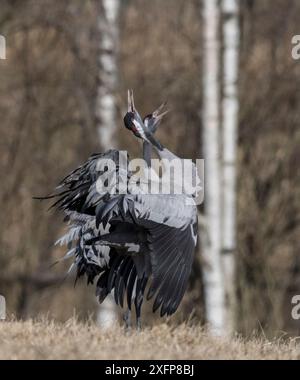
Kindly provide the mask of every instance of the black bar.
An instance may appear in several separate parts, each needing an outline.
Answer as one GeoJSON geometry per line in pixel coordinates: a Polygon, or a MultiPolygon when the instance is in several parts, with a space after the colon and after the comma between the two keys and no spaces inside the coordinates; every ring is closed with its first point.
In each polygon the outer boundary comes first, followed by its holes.
{"type": "Polygon", "coordinates": [[[227,374],[232,377],[236,377],[240,379],[246,376],[253,376],[255,380],[263,371],[270,375],[271,371],[276,371],[276,374],[286,376],[288,370],[292,370],[299,374],[300,372],[300,361],[243,361],[239,360],[235,361],[194,361],[173,360],[161,361],[157,360],[119,361],[104,360],[100,361],[56,361],[0,361],[0,374],[5,372],[11,375],[15,372],[30,373],[30,377],[40,379],[42,374],[47,374],[47,378],[55,376],[55,380],[58,374],[60,378],[64,371],[66,376],[70,377],[70,371],[77,375],[81,373],[86,375],[84,377],[98,376],[119,377],[124,376],[128,378],[153,377],[161,376],[192,377],[198,377],[218,375],[223,376],[227,374]]]}

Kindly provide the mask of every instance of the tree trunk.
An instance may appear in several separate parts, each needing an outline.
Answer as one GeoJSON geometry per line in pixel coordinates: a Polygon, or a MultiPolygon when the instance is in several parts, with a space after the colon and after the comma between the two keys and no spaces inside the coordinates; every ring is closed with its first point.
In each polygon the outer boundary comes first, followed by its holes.
{"type": "Polygon", "coordinates": [[[0,296],[0,322],[2,319],[2,321],[6,319],[6,303],[5,299],[1,294],[0,296]]]}
{"type": "MultiPolygon", "coordinates": [[[[117,147],[116,134],[117,121],[116,118],[116,100],[115,93],[118,76],[117,54],[118,48],[120,3],[120,0],[100,0],[100,9],[98,23],[100,41],[98,63],[98,73],[99,71],[96,107],[96,113],[97,128],[101,149],[106,150],[117,147]]],[[[117,318],[116,308],[112,296],[109,296],[98,309],[97,320],[99,325],[103,328],[111,327],[117,318]]]]}
{"type": "Polygon", "coordinates": [[[236,237],[236,150],[238,119],[238,113],[239,107],[237,81],[238,77],[239,57],[238,51],[239,47],[239,35],[238,4],[237,0],[223,0],[222,6],[223,18],[223,84],[222,115],[223,139],[222,162],[222,246],[222,257],[226,298],[226,331],[232,331],[234,327],[235,296],[234,285],[236,237]]]}
{"type": "Polygon", "coordinates": [[[4,36],[0,35],[0,60],[2,60],[6,59],[6,41],[4,36]]]}
{"type": "Polygon", "coordinates": [[[98,20],[98,25],[100,40],[98,63],[99,70],[98,85],[96,105],[96,117],[98,133],[101,145],[103,149],[115,148],[117,144],[115,136],[116,128],[116,100],[115,93],[118,77],[117,58],[119,31],[119,24],[120,0],[100,0],[101,11],[98,20]]]}
{"type": "Polygon", "coordinates": [[[203,253],[205,262],[203,271],[204,277],[206,316],[208,325],[213,333],[220,334],[224,333],[225,297],[221,261],[221,203],[220,190],[221,186],[220,171],[220,133],[219,90],[218,81],[220,70],[219,62],[220,58],[219,50],[220,46],[219,41],[219,13],[218,0],[205,0],[203,12],[204,24],[204,62],[203,85],[203,148],[205,163],[205,215],[207,223],[207,230],[209,237],[208,244],[203,243],[203,253]]]}

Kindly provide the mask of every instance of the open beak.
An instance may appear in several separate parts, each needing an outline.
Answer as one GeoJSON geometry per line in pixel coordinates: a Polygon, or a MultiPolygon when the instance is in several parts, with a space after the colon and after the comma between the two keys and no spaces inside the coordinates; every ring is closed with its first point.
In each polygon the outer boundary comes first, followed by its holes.
{"type": "Polygon", "coordinates": [[[155,119],[157,122],[161,121],[161,120],[163,117],[164,116],[170,111],[168,110],[164,110],[166,111],[162,112],[165,107],[167,103],[165,101],[163,104],[152,113],[152,115],[155,119]]]}
{"type": "Polygon", "coordinates": [[[133,112],[133,114],[136,110],[135,111],[134,99],[133,94],[133,90],[129,90],[128,88],[128,112],[133,112]]]}
{"type": "Polygon", "coordinates": [[[162,119],[169,111],[170,110],[165,110],[164,112],[164,109],[167,103],[165,102],[151,114],[147,116],[147,127],[151,133],[155,133],[162,119]]]}

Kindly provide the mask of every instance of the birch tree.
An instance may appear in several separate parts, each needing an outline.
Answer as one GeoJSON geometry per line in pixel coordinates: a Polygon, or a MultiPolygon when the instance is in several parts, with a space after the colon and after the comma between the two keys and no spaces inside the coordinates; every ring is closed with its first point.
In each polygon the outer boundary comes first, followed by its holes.
{"type": "Polygon", "coordinates": [[[205,262],[204,269],[204,284],[207,322],[212,332],[218,334],[222,334],[224,329],[225,297],[221,261],[221,201],[220,190],[221,186],[220,167],[220,136],[219,87],[219,72],[220,74],[219,55],[220,44],[218,32],[220,16],[218,0],[204,0],[203,16],[204,26],[204,62],[203,85],[203,148],[205,163],[205,215],[209,240],[204,245],[202,250],[205,262]]]}
{"type": "Polygon", "coordinates": [[[6,303],[5,299],[1,294],[0,296],[0,321],[6,319],[6,303]]]}
{"type": "MultiPolygon", "coordinates": [[[[117,147],[117,143],[115,135],[117,123],[116,116],[116,98],[115,94],[118,75],[117,55],[119,39],[119,26],[120,0],[100,0],[99,3],[100,10],[98,20],[98,27],[100,40],[98,62],[98,73],[99,71],[96,107],[96,114],[97,128],[101,149],[106,150],[117,147]]],[[[110,295],[99,308],[97,318],[98,324],[102,327],[110,327],[117,318],[115,306],[110,295]]]]}
{"type": "Polygon", "coordinates": [[[97,127],[100,143],[103,149],[107,149],[116,147],[116,141],[115,137],[116,127],[116,102],[115,91],[118,78],[117,55],[119,34],[118,21],[120,10],[120,0],[100,0],[101,11],[99,12],[98,25],[100,40],[98,63],[99,73],[96,106],[96,113],[97,127]]]}
{"type": "Polygon", "coordinates": [[[0,60],[6,59],[6,41],[4,36],[0,35],[0,60]]]}
{"type": "Polygon", "coordinates": [[[238,111],[239,107],[237,81],[238,77],[239,49],[238,0],[223,0],[222,4],[223,20],[223,69],[222,130],[223,137],[222,156],[222,257],[224,277],[224,282],[226,294],[226,324],[227,330],[232,330],[234,322],[234,311],[235,307],[234,286],[235,270],[234,255],[236,247],[236,150],[238,115],[238,111]]]}

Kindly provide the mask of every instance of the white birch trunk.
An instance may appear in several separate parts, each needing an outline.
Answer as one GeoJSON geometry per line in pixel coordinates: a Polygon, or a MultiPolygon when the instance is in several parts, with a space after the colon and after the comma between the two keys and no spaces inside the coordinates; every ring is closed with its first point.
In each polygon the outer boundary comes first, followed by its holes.
{"type": "Polygon", "coordinates": [[[6,58],[6,40],[4,36],[0,35],[0,60],[5,60],[6,58]]]}
{"type": "Polygon", "coordinates": [[[0,296],[0,321],[2,321],[6,319],[6,302],[5,298],[1,295],[0,296]]]}
{"type": "Polygon", "coordinates": [[[219,22],[220,16],[219,11],[218,0],[204,0],[203,18],[204,20],[204,48],[203,99],[203,147],[205,163],[205,215],[207,222],[207,230],[209,237],[209,244],[203,243],[203,253],[205,262],[204,269],[204,280],[206,311],[206,319],[212,333],[217,334],[223,334],[224,330],[225,304],[225,296],[222,272],[221,259],[221,203],[220,190],[221,186],[220,171],[220,125],[219,102],[219,87],[218,82],[220,69],[219,62],[219,22]]]}
{"type": "MultiPolygon", "coordinates": [[[[119,29],[120,0],[100,0],[100,6],[102,6],[102,11],[99,17],[98,24],[100,40],[98,63],[99,69],[99,84],[97,93],[96,108],[97,129],[101,148],[105,150],[117,147],[116,134],[117,123],[116,116],[116,100],[115,93],[118,76],[117,53],[118,49],[119,29]]],[[[99,306],[97,316],[97,322],[101,328],[108,328],[112,326],[117,319],[117,313],[114,301],[112,296],[108,296],[104,302],[99,306]]]]}
{"type": "Polygon", "coordinates": [[[100,0],[102,7],[102,11],[99,17],[98,24],[100,39],[100,45],[98,61],[99,71],[99,82],[96,105],[96,117],[98,125],[97,126],[100,142],[104,149],[115,148],[116,144],[115,131],[116,133],[116,102],[115,93],[118,76],[117,60],[117,56],[119,33],[119,22],[120,0],[100,0]]]}
{"type": "Polygon", "coordinates": [[[234,326],[235,294],[234,288],[235,270],[235,259],[234,255],[236,247],[236,152],[239,102],[238,101],[238,90],[237,86],[239,57],[238,51],[239,47],[239,35],[238,4],[238,0],[223,0],[222,7],[223,17],[224,21],[223,26],[223,76],[223,89],[222,110],[223,144],[222,175],[223,179],[222,188],[222,251],[223,269],[225,281],[226,301],[226,325],[227,331],[232,331],[234,326]]]}

